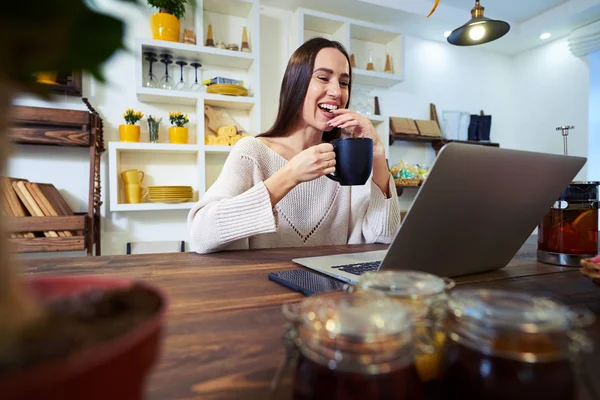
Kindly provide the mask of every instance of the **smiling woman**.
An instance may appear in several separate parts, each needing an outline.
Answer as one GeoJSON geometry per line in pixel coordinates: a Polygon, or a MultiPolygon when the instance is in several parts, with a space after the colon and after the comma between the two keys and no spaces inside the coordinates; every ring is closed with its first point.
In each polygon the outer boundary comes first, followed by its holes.
{"type": "Polygon", "coordinates": [[[351,93],[352,73],[348,54],[340,43],[322,38],[313,38],[298,48],[290,58],[281,86],[278,115],[271,129],[255,138],[247,137],[237,143],[230,154],[218,179],[191,211],[188,217],[192,248],[197,252],[204,253],[230,249],[305,246],[368,243],[390,243],[400,223],[400,212],[393,180],[388,169],[384,148],[370,120],[347,108],[351,93]],[[361,154],[360,160],[353,158],[346,168],[352,169],[359,165],[367,165],[372,176],[365,185],[346,186],[326,177],[336,171],[336,153],[332,144],[339,140],[344,129],[368,145],[360,151],[352,149],[352,154],[361,154]],[[372,159],[372,167],[364,158],[372,159]]]}

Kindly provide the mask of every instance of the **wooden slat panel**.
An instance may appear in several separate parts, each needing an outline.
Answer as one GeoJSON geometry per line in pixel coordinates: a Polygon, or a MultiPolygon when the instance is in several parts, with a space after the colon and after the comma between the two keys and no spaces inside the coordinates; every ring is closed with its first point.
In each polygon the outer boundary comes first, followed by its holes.
{"type": "Polygon", "coordinates": [[[70,216],[40,217],[35,216],[27,217],[6,217],[5,219],[9,232],[43,231],[54,230],[84,230],[86,225],[86,215],[80,216],[70,216]]]}
{"type": "Polygon", "coordinates": [[[9,130],[8,134],[11,141],[22,144],[30,144],[53,145],[65,146],[86,147],[90,147],[90,132],[82,131],[80,126],[78,130],[71,130],[59,129],[53,130],[46,127],[41,127],[15,127],[9,130]]]}
{"type": "Polygon", "coordinates": [[[21,239],[9,239],[10,250],[15,253],[47,252],[70,251],[76,251],[85,250],[85,238],[82,236],[76,236],[72,237],[45,237],[21,239]]]}
{"type": "Polygon", "coordinates": [[[88,111],[78,110],[69,110],[49,108],[22,106],[15,106],[11,108],[11,117],[16,124],[28,123],[39,124],[39,123],[48,124],[80,126],[89,124],[90,114],[88,111]]]}

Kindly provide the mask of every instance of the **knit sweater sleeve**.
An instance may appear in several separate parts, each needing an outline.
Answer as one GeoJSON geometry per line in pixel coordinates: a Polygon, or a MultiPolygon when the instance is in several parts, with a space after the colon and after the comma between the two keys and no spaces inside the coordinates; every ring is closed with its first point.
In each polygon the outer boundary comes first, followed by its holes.
{"type": "Polygon", "coordinates": [[[394,182],[391,174],[388,182],[391,198],[387,197],[374,182],[370,178],[370,183],[361,187],[353,187],[352,200],[352,209],[353,219],[348,243],[359,243],[363,242],[372,243],[391,243],[395,236],[401,222],[401,218],[400,207],[394,182]]]}
{"type": "Polygon", "coordinates": [[[265,178],[259,168],[257,159],[252,150],[253,145],[251,141],[242,139],[234,147],[226,161],[218,178],[197,204],[193,207],[188,216],[188,227],[190,234],[190,243],[192,250],[201,253],[209,253],[224,250],[248,248],[248,238],[255,235],[277,231],[277,217],[271,203],[269,194],[263,182],[265,178]]]}

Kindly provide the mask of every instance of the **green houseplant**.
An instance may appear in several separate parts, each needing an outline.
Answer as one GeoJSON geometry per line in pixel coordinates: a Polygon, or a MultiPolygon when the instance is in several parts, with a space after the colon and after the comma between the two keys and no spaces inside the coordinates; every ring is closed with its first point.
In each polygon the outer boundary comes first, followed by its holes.
{"type": "Polygon", "coordinates": [[[150,21],[152,31],[153,39],[177,42],[179,41],[180,29],[180,24],[179,20],[185,15],[185,5],[189,0],[148,0],[148,4],[153,7],[158,8],[159,12],[152,15],[150,21]]]}
{"type": "MultiPolygon", "coordinates": [[[[58,346],[48,346],[44,329],[54,326],[52,317],[58,312],[50,307],[50,298],[73,301],[80,305],[96,305],[80,296],[89,288],[100,290],[104,300],[111,293],[119,296],[139,286],[125,280],[75,277],[40,277],[26,278],[18,275],[18,262],[11,256],[7,238],[6,219],[0,216],[0,393],[2,398],[17,399],[139,399],[143,380],[157,354],[164,308],[162,302],[148,315],[119,334],[81,348],[70,348],[67,353],[56,353],[51,359],[40,356],[58,346]],[[28,345],[27,338],[39,337],[38,347],[28,345]]],[[[67,0],[56,2],[32,0],[28,2],[10,2],[4,5],[0,18],[0,51],[6,61],[0,64],[0,175],[5,175],[9,148],[6,132],[10,127],[11,106],[15,97],[21,92],[34,92],[44,96],[48,94],[47,89],[35,81],[35,72],[79,70],[85,71],[103,83],[101,70],[103,63],[116,52],[125,48],[123,42],[124,24],[121,20],[97,11],[93,0],[67,0]]],[[[50,329],[57,340],[69,335],[69,329],[58,331],[50,329]]],[[[162,299],[159,295],[143,288],[144,296],[149,295],[154,301],[162,299]]],[[[136,0],[113,0],[134,4],[136,0]]]]}

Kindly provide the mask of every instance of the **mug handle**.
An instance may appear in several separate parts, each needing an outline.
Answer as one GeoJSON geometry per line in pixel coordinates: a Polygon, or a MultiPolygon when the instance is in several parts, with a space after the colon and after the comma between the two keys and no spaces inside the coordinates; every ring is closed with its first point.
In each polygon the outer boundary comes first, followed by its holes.
{"type": "Polygon", "coordinates": [[[335,182],[340,182],[340,178],[337,176],[333,174],[326,174],[325,176],[332,180],[337,181],[335,182]]]}
{"type": "Polygon", "coordinates": [[[141,194],[140,196],[140,200],[144,200],[148,195],[149,193],[146,187],[141,187],[140,185],[140,190],[141,194]]]}
{"type": "Polygon", "coordinates": [[[140,170],[139,172],[138,170],[138,172],[139,177],[140,175],[139,180],[140,185],[143,181],[145,176],[144,172],[140,170]]]}

